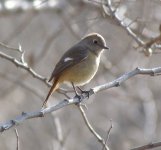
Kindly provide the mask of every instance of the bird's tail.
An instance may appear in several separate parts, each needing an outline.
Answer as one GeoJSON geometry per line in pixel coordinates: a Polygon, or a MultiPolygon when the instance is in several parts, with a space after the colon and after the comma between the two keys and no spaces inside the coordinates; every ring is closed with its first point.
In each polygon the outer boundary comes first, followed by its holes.
{"type": "Polygon", "coordinates": [[[59,82],[58,81],[60,80],[56,79],[55,78],[54,82],[49,91],[48,94],[45,99],[42,106],[43,108],[45,106],[49,98],[54,91],[56,91],[59,86],[59,82]]]}

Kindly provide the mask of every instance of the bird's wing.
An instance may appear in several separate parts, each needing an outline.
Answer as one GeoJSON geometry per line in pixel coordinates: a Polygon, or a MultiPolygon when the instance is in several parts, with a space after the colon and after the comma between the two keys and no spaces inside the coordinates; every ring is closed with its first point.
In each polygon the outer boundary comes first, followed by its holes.
{"type": "Polygon", "coordinates": [[[88,52],[86,47],[83,47],[79,45],[75,46],[69,49],[62,57],[56,65],[54,71],[53,71],[49,80],[49,82],[53,79],[58,76],[64,71],[69,68],[79,63],[84,60],[88,57],[88,52]]]}

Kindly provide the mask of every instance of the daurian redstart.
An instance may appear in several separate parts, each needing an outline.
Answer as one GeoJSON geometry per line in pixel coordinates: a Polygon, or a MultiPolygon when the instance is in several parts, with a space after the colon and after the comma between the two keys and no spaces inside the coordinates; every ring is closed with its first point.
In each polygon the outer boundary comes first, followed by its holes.
{"type": "Polygon", "coordinates": [[[106,47],[106,43],[104,39],[100,34],[96,33],[92,33],[86,36],[80,41],[68,50],[64,54],[56,65],[54,70],[51,75],[49,82],[53,80],[53,83],[47,96],[43,104],[43,106],[47,104],[48,99],[53,92],[60,87],[59,86],[59,85],[65,82],[69,82],[73,84],[71,85],[81,86],[86,84],[93,78],[97,71],[99,66],[101,53],[102,53],[104,49],[108,49],[110,48],[106,47]]]}

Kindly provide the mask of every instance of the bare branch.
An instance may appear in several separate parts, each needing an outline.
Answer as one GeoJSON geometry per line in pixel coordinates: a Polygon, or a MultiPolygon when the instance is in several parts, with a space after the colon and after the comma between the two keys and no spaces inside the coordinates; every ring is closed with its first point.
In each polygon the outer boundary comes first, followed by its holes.
{"type": "Polygon", "coordinates": [[[2,46],[2,47],[7,49],[8,50],[12,50],[20,52],[20,49],[11,47],[1,42],[0,41],[0,46],[2,46]]]}
{"type": "Polygon", "coordinates": [[[77,104],[85,100],[90,96],[97,93],[98,92],[103,91],[101,90],[106,90],[113,87],[117,87],[121,85],[122,83],[131,78],[135,76],[136,75],[140,75],[138,74],[144,75],[148,75],[152,76],[159,75],[161,74],[161,67],[156,67],[158,68],[145,69],[141,68],[137,68],[129,72],[124,74],[118,78],[113,81],[110,82],[103,85],[97,86],[91,89],[90,88],[89,94],[85,93],[81,95],[80,99],[77,99],[79,98],[75,96],[74,98],[69,99],[65,99],[57,104],[53,106],[40,110],[32,112],[24,113],[24,112],[19,116],[14,119],[8,121],[0,124],[0,132],[2,132],[11,128],[12,127],[21,123],[28,119],[36,118],[38,117],[42,117],[46,114],[50,113],[57,110],[69,105],[73,104],[77,104]]]}
{"type": "Polygon", "coordinates": [[[148,69],[138,68],[134,69],[134,70],[124,74],[115,80],[111,82],[107,83],[106,84],[95,87],[92,89],[94,93],[96,93],[100,91],[114,87],[116,87],[120,86],[120,84],[124,82],[130,78],[134,76],[139,74],[143,75],[147,75],[154,76],[159,75],[161,71],[161,67],[157,67],[157,68],[148,69]]]}
{"type": "Polygon", "coordinates": [[[60,119],[58,117],[54,117],[54,121],[56,128],[58,141],[61,143],[63,142],[63,135],[61,126],[60,119]]]}
{"type": "Polygon", "coordinates": [[[78,106],[78,107],[81,113],[86,125],[87,125],[88,128],[91,132],[97,139],[102,145],[103,143],[103,147],[104,146],[106,150],[109,150],[108,146],[106,144],[105,140],[97,133],[89,122],[89,121],[84,110],[81,105],[80,103],[78,106]]]}
{"type": "Polygon", "coordinates": [[[17,129],[16,128],[14,129],[16,136],[17,142],[16,146],[16,150],[19,150],[19,135],[17,129]]]}
{"type": "MultiPolygon", "coordinates": [[[[106,4],[105,3],[101,3],[102,5],[103,10],[106,15],[106,16],[110,17],[113,21],[125,30],[128,34],[129,35],[136,41],[140,48],[141,46],[142,50],[141,53],[142,51],[145,55],[146,56],[151,56],[158,48],[158,46],[151,47],[155,44],[157,45],[160,44],[161,40],[161,34],[155,38],[151,39],[150,38],[148,42],[143,41],[139,35],[135,34],[131,28],[130,27],[131,23],[128,25],[126,25],[125,21],[124,23],[124,18],[123,20],[119,18],[119,16],[117,14],[117,9],[119,8],[114,8],[112,5],[112,1],[110,0],[105,0],[106,4]],[[108,12],[107,10],[108,7],[108,12]]],[[[161,32],[161,27],[159,27],[159,31],[161,32]]],[[[134,22],[133,20],[132,23],[134,22]]]]}
{"type": "Polygon", "coordinates": [[[156,142],[158,143],[152,143],[142,146],[136,148],[130,149],[133,150],[144,150],[153,149],[154,148],[161,147],[161,142],[156,142]]]}
{"type": "MultiPolygon", "coordinates": [[[[23,48],[21,46],[19,43],[19,48],[13,48],[3,43],[0,43],[0,46],[2,46],[7,49],[9,50],[13,50],[18,51],[21,55],[20,60],[17,59],[11,56],[6,54],[7,53],[0,52],[0,57],[5,59],[11,62],[16,66],[21,68],[25,70],[29,73],[35,78],[38,79],[43,82],[48,86],[50,87],[51,85],[48,81],[48,79],[47,78],[42,76],[35,71],[30,67],[29,66],[27,62],[25,61],[24,57],[25,51],[21,49],[23,48]]],[[[68,91],[64,89],[59,88],[57,91],[59,93],[64,95],[69,98],[70,97],[66,94],[69,92],[70,92],[72,91],[68,91]]]]}
{"type": "Polygon", "coordinates": [[[102,150],[104,150],[105,146],[106,145],[109,138],[110,133],[113,127],[112,120],[110,120],[111,124],[111,125],[107,132],[107,136],[105,141],[105,145],[103,146],[102,150]]]}
{"type": "Polygon", "coordinates": [[[32,68],[30,68],[26,62],[20,61],[13,57],[6,54],[2,52],[0,52],[0,57],[4,58],[8,60],[14,64],[18,67],[20,67],[29,72],[33,77],[38,79],[44,82],[48,85],[50,84],[47,82],[47,78],[44,77],[35,72],[32,68]]]}
{"type": "Polygon", "coordinates": [[[39,110],[34,112],[30,112],[26,113],[24,112],[19,116],[14,119],[8,121],[4,123],[0,124],[0,132],[2,132],[9,129],[14,126],[17,125],[18,125],[28,119],[36,118],[38,117],[42,117],[46,114],[50,113],[64,107],[68,105],[79,103],[80,100],[76,97],[72,98],[74,99],[68,99],[70,100],[65,99],[59,103],[57,105],[46,108],[42,110],[39,110]]]}
{"type": "MultiPolygon", "coordinates": [[[[123,29],[125,29],[130,36],[132,36],[133,40],[134,38],[136,42],[140,45],[144,45],[145,44],[143,40],[142,39],[137,36],[139,35],[137,35],[133,32],[129,26],[130,25],[127,25],[117,16],[115,12],[116,12],[116,9],[113,9],[111,2],[111,0],[106,0],[107,2],[105,6],[107,6],[108,7],[110,15],[115,22],[120,25],[123,29]]],[[[105,8],[107,7],[103,7],[104,9],[105,14],[107,15],[109,15],[109,14],[107,14],[105,8]]]]}

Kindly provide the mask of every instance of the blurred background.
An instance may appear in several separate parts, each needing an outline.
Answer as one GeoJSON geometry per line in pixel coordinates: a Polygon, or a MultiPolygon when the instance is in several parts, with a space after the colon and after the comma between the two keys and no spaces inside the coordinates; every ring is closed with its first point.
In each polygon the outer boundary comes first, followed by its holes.
{"type": "MultiPolygon", "coordinates": [[[[90,83],[83,88],[86,89],[112,81],[124,73],[132,70],[138,67],[149,68],[161,66],[161,56],[158,52],[148,57],[143,53],[139,52],[136,40],[128,33],[126,29],[116,22],[114,18],[110,17],[108,7],[106,15],[102,6],[101,1],[89,0],[50,0],[46,1],[32,0],[0,0],[0,42],[14,48],[18,48],[20,44],[25,53],[25,60],[36,72],[43,76],[48,78],[53,70],[56,63],[64,52],[87,34],[93,32],[99,32],[106,40],[107,44],[110,48],[110,52],[104,52],[98,72],[94,79],[90,83]]],[[[151,77],[144,75],[138,75],[123,83],[121,87],[108,89],[93,96],[86,102],[88,109],[86,111],[87,116],[94,128],[101,136],[105,138],[112,121],[113,127],[111,131],[108,143],[111,150],[128,150],[132,148],[152,142],[156,142],[161,140],[161,108],[161,93],[160,89],[161,81],[160,76],[151,77]]],[[[95,150],[102,149],[102,146],[87,128],[77,107],[73,106],[68,106],[42,118],[28,120],[17,127],[19,135],[20,149],[27,150],[91,150],[95,150]]],[[[27,72],[5,59],[0,58],[0,122],[2,123],[17,116],[23,112],[35,111],[40,109],[43,101],[47,94],[49,89],[44,82],[34,78],[27,72]]],[[[112,0],[113,9],[117,8],[116,14],[138,37],[147,42],[160,35],[159,28],[161,21],[161,0],[112,0]]],[[[12,150],[16,149],[16,136],[13,128],[0,134],[0,150],[12,150]]],[[[16,51],[5,48],[1,44],[0,51],[18,59],[20,58],[20,53],[16,51]]],[[[54,93],[48,102],[54,105],[65,98],[62,94],[54,93]]],[[[103,5],[107,1],[102,1],[103,5]]]]}

